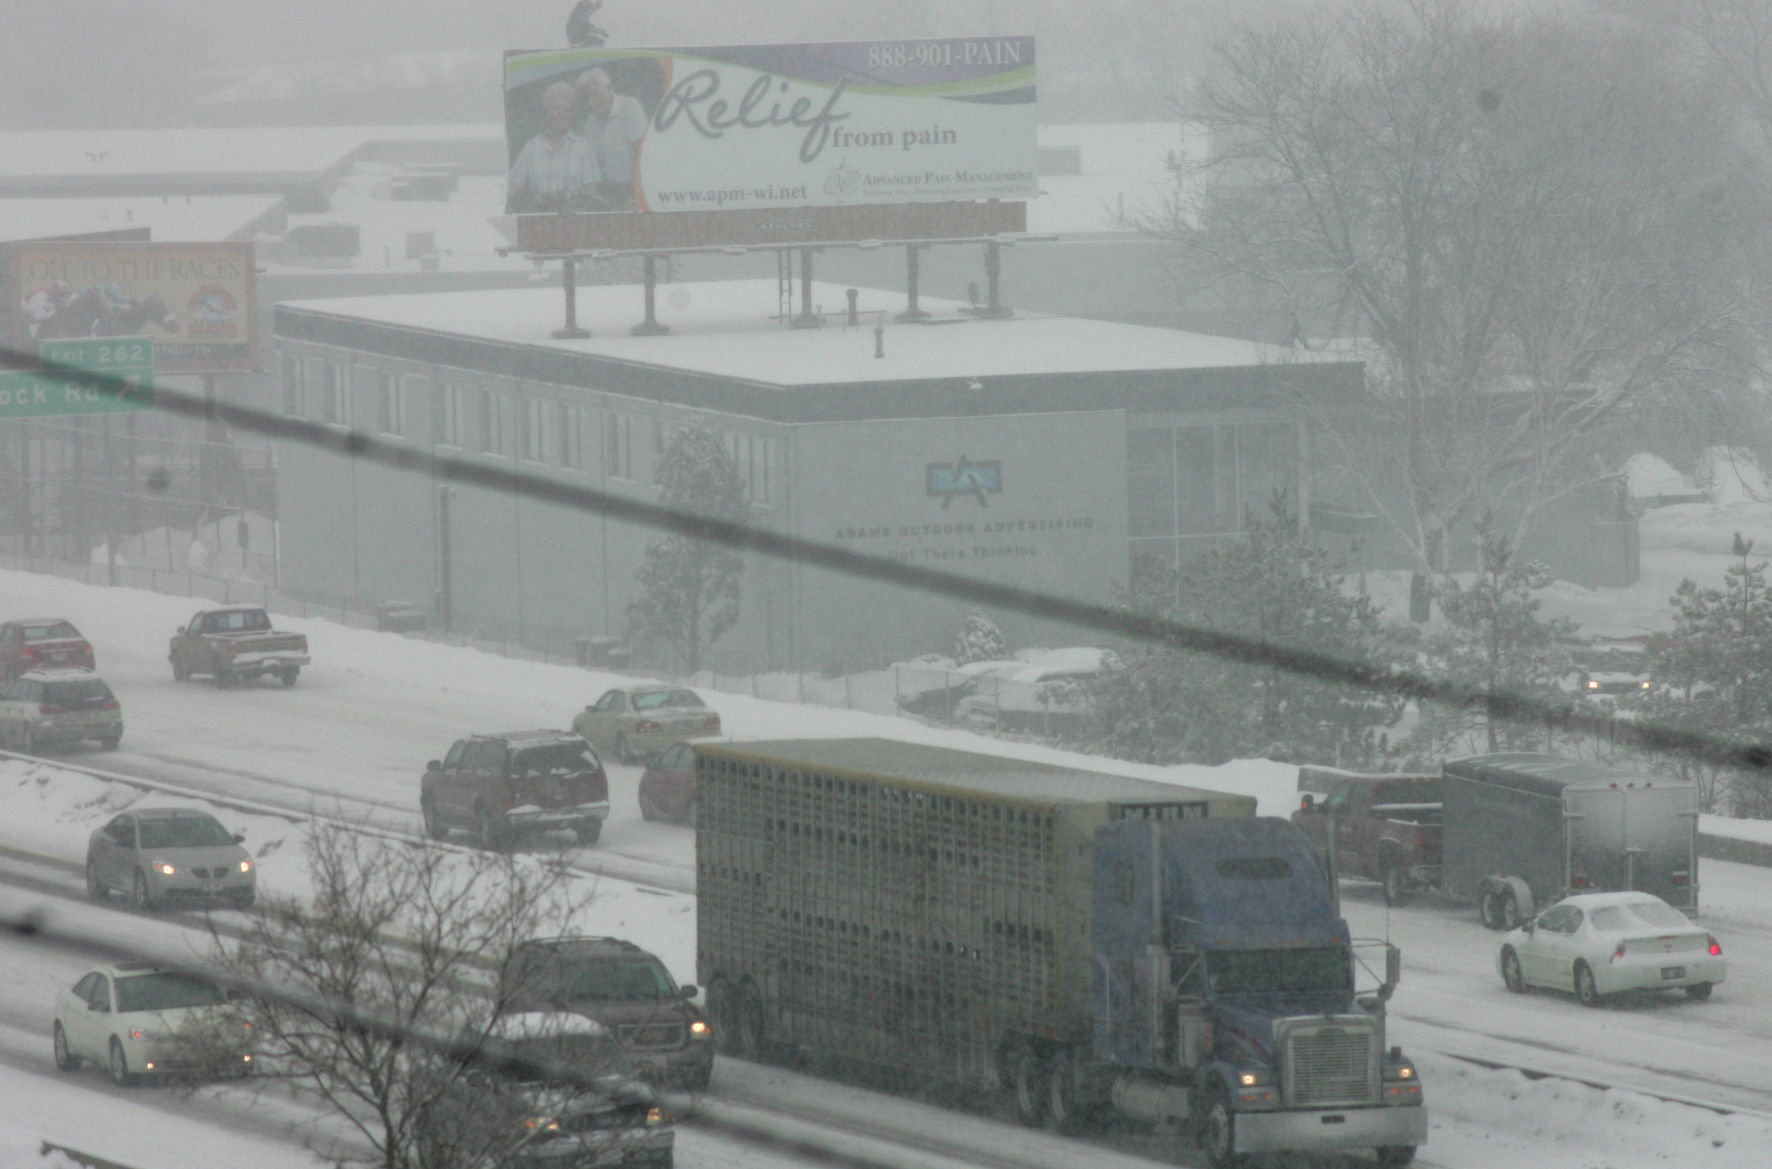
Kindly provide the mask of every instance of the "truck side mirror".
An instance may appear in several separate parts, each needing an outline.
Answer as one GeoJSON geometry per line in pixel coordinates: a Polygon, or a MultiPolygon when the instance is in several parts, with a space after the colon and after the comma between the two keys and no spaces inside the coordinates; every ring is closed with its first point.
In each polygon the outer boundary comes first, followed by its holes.
{"type": "Polygon", "coordinates": [[[181,636],[186,635],[186,627],[181,625],[176,629],[176,635],[181,636]]]}
{"type": "Polygon", "coordinates": [[[427,762],[426,767],[426,771],[439,771],[443,768],[440,760],[432,760],[427,762]]]}
{"type": "Polygon", "coordinates": [[[684,984],[679,987],[679,996],[687,1000],[695,998],[699,991],[697,984],[684,984]]]}

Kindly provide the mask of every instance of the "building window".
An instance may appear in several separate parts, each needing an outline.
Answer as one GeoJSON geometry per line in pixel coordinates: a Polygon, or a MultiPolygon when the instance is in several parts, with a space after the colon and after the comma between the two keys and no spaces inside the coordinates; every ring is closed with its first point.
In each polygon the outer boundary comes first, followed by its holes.
{"type": "Polygon", "coordinates": [[[338,364],[328,361],[320,361],[320,397],[321,421],[349,425],[348,392],[344,370],[338,364]]]}
{"type": "Polygon", "coordinates": [[[1283,490],[1293,508],[1298,504],[1299,449],[1296,427],[1286,423],[1247,423],[1134,429],[1128,436],[1128,527],[1136,558],[1155,564],[1181,565],[1226,538],[1245,532],[1250,514],[1262,519],[1274,494],[1283,490]]]}
{"type": "Polygon", "coordinates": [[[607,455],[608,471],[611,476],[626,479],[633,479],[632,443],[633,419],[626,415],[611,411],[606,416],[607,455]]]}
{"type": "Polygon", "coordinates": [[[481,452],[493,455],[503,455],[506,451],[503,395],[491,390],[484,390],[479,394],[478,411],[478,434],[481,452]]]}
{"type": "Polygon", "coordinates": [[[283,412],[288,415],[299,416],[304,415],[304,361],[300,356],[285,355],[283,359],[283,376],[282,380],[283,412]]]}
{"type": "Polygon", "coordinates": [[[559,463],[564,469],[581,470],[585,468],[584,450],[581,431],[583,411],[578,408],[560,404],[557,408],[557,430],[559,438],[559,463]]]}
{"type": "Polygon", "coordinates": [[[406,388],[398,374],[384,370],[377,373],[378,421],[380,431],[385,434],[404,436],[406,432],[406,388]]]}
{"type": "Polygon", "coordinates": [[[519,431],[519,452],[522,459],[531,461],[546,462],[547,456],[546,433],[547,429],[546,418],[548,402],[534,397],[522,397],[521,402],[521,423],[519,431]]]}
{"type": "Polygon", "coordinates": [[[463,387],[451,384],[443,384],[437,389],[434,435],[436,444],[458,447],[464,446],[463,431],[466,392],[463,387]]]}

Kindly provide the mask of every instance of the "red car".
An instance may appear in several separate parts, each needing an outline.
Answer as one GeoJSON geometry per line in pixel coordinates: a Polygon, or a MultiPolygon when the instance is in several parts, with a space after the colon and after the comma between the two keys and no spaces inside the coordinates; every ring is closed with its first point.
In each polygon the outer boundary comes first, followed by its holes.
{"type": "Polygon", "coordinates": [[[0,678],[10,680],[29,670],[40,668],[96,668],[93,647],[69,621],[57,617],[11,621],[0,625],[0,678]]]}
{"type": "Polygon", "coordinates": [[[689,742],[680,742],[667,748],[653,759],[641,776],[638,791],[639,807],[644,820],[673,819],[694,826],[696,821],[696,781],[694,752],[689,742]]]}

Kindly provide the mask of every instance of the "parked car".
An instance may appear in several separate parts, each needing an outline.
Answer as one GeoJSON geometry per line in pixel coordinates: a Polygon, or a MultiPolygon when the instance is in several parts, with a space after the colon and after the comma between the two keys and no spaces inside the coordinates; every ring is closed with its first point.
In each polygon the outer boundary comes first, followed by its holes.
{"type": "Polygon", "coordinates": [[[675,742],[720,735],[722,728],[719,714],[707,706],[698,694],[686,688],[657,684],[645,684],[611,689],[574,719],[571,729],[591,742],[598,750],[613,754],[623,764],[644,761],[675,742]]]}
{"type": "Polygon", "coordinates": [[[971,681],[954,707],[954,722],[980,729],[1046,733],[1079,723],[1087,711],[1086,683],[1099,674],[1099,668],[1071,665],[1023,665],[1020,669],[986,674],[971,681]]]}
{"type": "Polygon", "coordinates": [[[68,620],[57,618],[39,618],[10,621],[0,625],[0,680],[9,680],[29,670],[50,667],[94,669],[95,665],[94,651],[89,641],[68,620]]]}
{"type": "Polygon", "coordinates": [[[454,827],[474,832],[482,847],[501,850],[513,846],[521,836],[552,830],[571,830],[584,845],[597,842],[610,810],[606,772],[594,749],[577,733],[543,729],[470,736],[455,742],[442,760],[431,760],[421,781],[420,808],[427,835],[444,840],[454,827]]]}
{"type": "Polygon", "coordinates": [[[139,961],[129,961],[95,968],[57,995],[53,1029],[53,1050],[57,1069],[71,1072],[87,1059],[106,1067],[115,1083],[128,1086],[142,1076],[185,1075],[203,1078],[250,1074],[253,1064],[250,1025],[221,986],[200,972],[139,961]]]}
{"type": "Polygon", "coordinates": [[[1726,963],[1717,938],[1660,898],[1643,892],[1614,892],[1577,895],[1565,898],[1502,937],[1497,956],[1498,968],[1508,989],[1519,994],[1541,987],[1571,993],[1586,1006],[1598,1006],[1610,995],[1680,989],[1696,1001],[1710,998],[1713,987],[1726,979],[1726,963]]]}
{"type": "Polygon", "coordinates": [[[638,805],[644,820],[667,819],[681,821],[693,826],[696,818],[695,798],[696,794],[695,758],[692,746],[686,742],[668,747],[650,762],[640,778],[638,789],[638,805]]]}
{"type": "Polygon", "coordinates": [[[95,901],[103,901],[113,890],[125,892],[137,909],[148,910],[165,903],[225,903],[240,909],[251,908],[256,897],[256,864],[242,844],[245,834],[228,831],[211,814],[196,808],[137,808],[117,815],[90,835],[86,861],[87,894],[95,901]]]}
{"type": "Polygon", "coordinates": [[[1011,673],[1027,668],[1028,663],[1019,659],[987,659],[975,661],[956,667],[941,667],[910,663],[894,669],[898,707],[907,714],[942,722],[956,721],[958,704],[974,690],[979,681],[988,676],[1011,673]]]}
{"type": "Polygon", "coordinates": [[[27,671],[0,688],[0,743],[32,755],[45,746],[91,740],[110,750],[116,748],[125,729],[119,703],[104,679],[85,669],[39,669],[27,671]]]}
{"type": "Polygon", "coordinates": [[[532,939],[518,944],[500,973],[500,1002],[506,1010],[567,1010],[588,1016],[608,1030],[639,1075],[661,1085],[698,1091],[708,1085],[714,1058],[714,1035],[700,1008],[692,1001],[699,991],[694,984],[678,985],[659,958],[627,939],[593,936],[532,939]]]}
{"type": "Polygon", "coordinates": [[[636,1077],[602,1026],[582,1014],[548,1011],[526,1011],[496,1015],[485,1036],[504,1054],[522,1061],[518,1070],[469,1064],[418,1117],[415,1134],[423,1162],[432,1165],[494,1166],[513,1169],[671,1169],[675,1135],[671,1117],[652,1087],[636,1077]]]}
{"type": "Polygon", "coordinates": [[[209,675],[218,689],[273,674],[287,687],[294,685],[302,668],[311,662],[306,634],[276,631],[266,610],[257,606],[235,605],[196,613],[169,641],[169,655],[174,681],[182,682],[193,676],[209,675]]]}

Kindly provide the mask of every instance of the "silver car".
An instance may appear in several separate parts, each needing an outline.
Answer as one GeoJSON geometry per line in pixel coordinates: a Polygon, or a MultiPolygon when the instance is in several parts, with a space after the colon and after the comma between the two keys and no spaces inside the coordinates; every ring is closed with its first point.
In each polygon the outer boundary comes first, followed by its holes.
{"type": "Polygon", "coordinates": [[[41,669],[24,672],[0,690],[0,743],[33,754],[48,744],[94,740],[108,749],[117,747],[123,733],[123,719],[118,700],[103,679],[86,669],[41,669]]]}
{"type": "Polygon", "coordinates": [[[113,890],[126,892],[135,908],[147,910],[168,902],[225,903],[244,910],[253,904],[256,891],[256,865],[241,843],[245,836],[227,831],[212,815],[197,809],[149,808],[121,813],[92,834],[87,851],[86,876],[89,897],[100,902],[113,890]]]}

